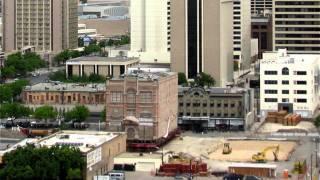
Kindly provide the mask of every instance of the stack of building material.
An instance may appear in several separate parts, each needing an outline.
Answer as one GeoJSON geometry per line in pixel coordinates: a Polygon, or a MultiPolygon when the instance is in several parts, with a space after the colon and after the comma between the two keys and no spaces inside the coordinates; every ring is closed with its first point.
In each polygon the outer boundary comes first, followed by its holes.
{"type": "Polygon", "coordinates": [[[280,111],[278,112],[269,112],[267,118],[266,117],[266,122],[274,123],[278,123],[282,124],[286,126],[295,126],[302,120],[301,115],[295,114],[289,114],[285,111],[280,111]]]}
{"type": "Polygon", "coordinates": [[[268,112],[268,115],[266,119],[267,122],[276,123],[280,123],[282,124],[285,117],[286,116],[289,114],[285,111],[280,111],[278,112],[268,112]]]}

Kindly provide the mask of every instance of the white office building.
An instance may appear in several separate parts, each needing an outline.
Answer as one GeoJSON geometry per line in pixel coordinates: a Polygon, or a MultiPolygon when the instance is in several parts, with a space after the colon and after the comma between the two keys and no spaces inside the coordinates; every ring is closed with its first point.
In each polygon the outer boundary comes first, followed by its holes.
{"type": "Polygon", "coordinates": [[[241,64],[241,69],[247,69],[250,67],[251,55],[251,51],[250,53],[251,47],[251,21],[250,4],[250,0],[233,0],[233,53],[234,59],[235,61],[239,61],[241,64]]]}
{"type": "Polygon", "coordinates": [[[131,31],[131,49],[127,56],[132,57],[139,57],[142,63],[170,63],[170,0],[130,0],[130,7],[131,23],[130,27],[131,31]]]}
{"type": "Polygon", "coordinates": [[[284,110],[290,113],[296,113],[305,118],[312,118],[316,109],[317,109],[319,100],[319,69],[320,55],[312,54],[292,54],[288,55],[286,49],[282,49],[277,52],[267,53],[263,53],[263,58],[260,63],[260,94],[261,116],[263,117],[267,116],[267,112],[284,110]]]}

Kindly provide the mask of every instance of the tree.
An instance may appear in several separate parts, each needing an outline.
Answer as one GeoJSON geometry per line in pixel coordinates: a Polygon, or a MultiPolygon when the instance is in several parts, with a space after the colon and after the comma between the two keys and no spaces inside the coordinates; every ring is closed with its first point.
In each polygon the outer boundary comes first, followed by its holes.
{"type": "Polygon", "coordinates": [[[0,105],[0,118],[16,117],[17,118],[23,117],[27,117],[32,114],[32,110],[29,108],[22,105],[15,103],[11,103],[13,104],[4,104],[0,105]]]}
{"type": "Polygon", "coordinates": [[[94,44],[90,44],[90,45],[85,47],[84,50],[84,55],[91,55],[89,54],[97,53],[101,51],[101,49],[98,45],[94,44]]]}
{"type": "Polygon", "coordinates": [[[185,74],[181,72],[179,72],[178,75],[178,84],[181,85],[188,85],[188,82],[185,74]]]}
{"type": "Polygon", "coordinates": [[[35,53],[30,52],[26,53],[23,56],[20,52],[9,55],[5,63],[5,67],[10,67],[10,74],[14,68],[16,74],[25,75],[29,72],[33,71],[36,69],[41,68],[46,66],[46,62],[38,55],[35,53]]]}
{"type": "Polygon", "coordinates": [[[213,77],[212,77],[208,74],[201,72],[195,79],[195,84],[199,86],[206,87],[204,86],[210,87],[215,85],[215,81],[213,77]]]}
{"type": "Polygon", "coordinates": [[[70,111],[66,113],[66,115],[65,119],[68,121],[73,120],[75,122],[81,122],[85,121],[88,117],[89,116],[89,112],[88,108],[82,105],[81,106],[77,106],[75,107],[70,111]]]}
{"type": "Polygon", "coordinates": [[[0,170],[0,179],[83,179],[82,172],[85,168],[85,161],[79,149],[79,148],[64,146],[53,146],[49,148],[45,147],[41,147],[37,148],[32,145],[28,145],[25,147],[19,147],[15,150],[5,154],[3,157],[3,162],[2,167],[0,170]]]}
{"type": "Polygon", "coordinates": [[[83,38],[79,37],[78,40],[78,47],[84,47],[84,42],[83,38]]]}
{"type": "Polygon", "coordinates": [[[0,103],[9,102],[10,102],[14,99],[12,99],[13,97],[13,93],[11,89],[6,85],[0,85],[0,103]]]}
{"type": "Polygon", "coordinates": [[[14,97],[19,96],[21,93],[24,87],[28,85],[29,83],[29,81],[22,79],[20,80],[18,80],[10,84],[7,85],[11,88],[11,89],[13,96],[14,97]]]}
{"type": "Polygon", "coordinates": [[[45,120],[46,124],[48,119],[54,119],[57,115],[57,111],[51,106],[41,106],[43,107],[39,107],[35,110],[34,115],[35,118],[41,120],[45,120]]]}
{"type": "Polygon", "coordinates": [[[104,108],[104,110],[100,113],[100,117],[102,122],[106,121],[106,108],[104,108]]]}
{"type": "Polygon", "coordinates": [[[14,67],[12,66],[8,66],[10,67],[4,67],[0,69],[2,78],[6,79],[9,78],[14,78],[14,77],[16,73],[16,71],[14,67]]]}
{"type": "Polygon", "coordinates": [[[320,126],[320,115],[318,116],[317,116],[314,122],[314,125],[319,128],[320,126]]]}

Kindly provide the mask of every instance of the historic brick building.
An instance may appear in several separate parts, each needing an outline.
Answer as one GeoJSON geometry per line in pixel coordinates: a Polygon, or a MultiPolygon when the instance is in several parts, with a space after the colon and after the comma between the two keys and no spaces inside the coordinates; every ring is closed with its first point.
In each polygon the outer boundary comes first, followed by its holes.
{"type": "Polygon", "coordinates": [[[67,110],[73,107],[78,104],[89,106],[88,107],[90,111],[98,112],[102,112],[105,102],[105,84],[84,84],[66,83],[62,84],[56,83],[40,83],[32,86],[28,86],[23,90],[22,97],[23,103],[31,107],[35,107],[43,105],[51,105],[55,107],[59,110],[67,110]]]}
{"type": "Polygon", "coordinates": [[[107,112],[106,123],[107,129],[111,131],[126,131],[128,140],[132,142],[128,145],[134,148],[133,142],[137,142],[143,141],[144,143],[148,142],[149,147],[153,148],[163,142],[162,139],[167,139],[176,131],[177,125],[177,113],[178,83],[177,74],[172,72],[168,73],[148,73],[128,74],[119,78],[114,78],[108,81],[107,80],[106,101],[107,112]]]}

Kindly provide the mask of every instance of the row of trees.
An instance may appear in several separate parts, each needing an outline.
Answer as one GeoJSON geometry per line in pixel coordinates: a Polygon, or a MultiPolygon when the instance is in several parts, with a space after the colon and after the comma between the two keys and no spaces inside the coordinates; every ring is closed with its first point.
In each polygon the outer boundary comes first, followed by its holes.
{"type": "Polygon", "coordinates": [[[15,101],[19,98],[17,98],[21,93],[24,87],[30,83],[26,80],[18,80],[14,82],[9,84],[4,84],[0,85],[0,103],[6,103],[15,101]]]}
{"type": "Polygon", "coordinates": [[[25,147],[19,147],[15,150],[5,154],[2,160],[3,163],[0,169],[0,179],[83,179],[83,174],[82,172],[85,167],[85,160],[78,148],[66,146],[53,146],[49,148],[45,147],[41,147],[37,148],[32,145],[28,145],[25,147]]]}
{"type": "Polygon", "coordinates": [[[66,78],[66,75],[65,70],[61,70],[53,73],[49,75],[49,79],[53,81],[57,81],[69,83],[104,83],[106,80],[106,78],[100,75],[95,74],[91,74],[88,76],[84,74],[84,75],[80,77],[81,76],[73,76],[66,78]]]}
{"type": "Polygon", "coordinates": [[[115,39],[103,40],[98,43],[98,45],[102,48],[109,46],[109,47],[114,46],[119,46],[123,45],[130,44],[130,36],[126,35],[121,36],[119,39],[115,39]]]}
{"type": "MultiPolygon", "coordinates": [[[[214,86],[216,83],[214,78],[208,74],[201,72],[198,76],[194,78],[194,82],[191,82],[190,85],[193,86],[210,87],[214,86]]],[[[179,85],[188,86],[189,84],[188,80],[187,79],[185,74],[183,73],[178,73],[178,83],[179,85]]]]}
{"type": "MultiPolygon", "coordinates": [[[[2,104],[0,107],[0,118],[4,118],[13,117],[18,118],[23,117],[27,117],[31,116],[36,119],[40,120],[44,120],[47,122],[53,120],[55,120],[59,113],[54,107],[50,106],[42,106],[35,109],[35,111],[29,108],[19,104],[15,103],[11,103],[9,104],[2,104]]],[[[87,107],[83,106],[75,106],[73,109],[67,112],[60,114],[65,117],[65,121],[81,122],[85,121],[88,117],[89,115],[89,111],[87,107]]]]}
{"type": "Polygon", "coordinates": [[[8,78],[12,78],[21,75],[21,76],[25,76],[28,72],[31,72],[39,68],[45,67],[46,63],[40,56],[35,53],[30,52],[23,54],[21,52],[17,52],[19,53],[12,54],[8,56],[4,64],[5,65],[1,70],[1,74],[4,79],[8,78]]]}

